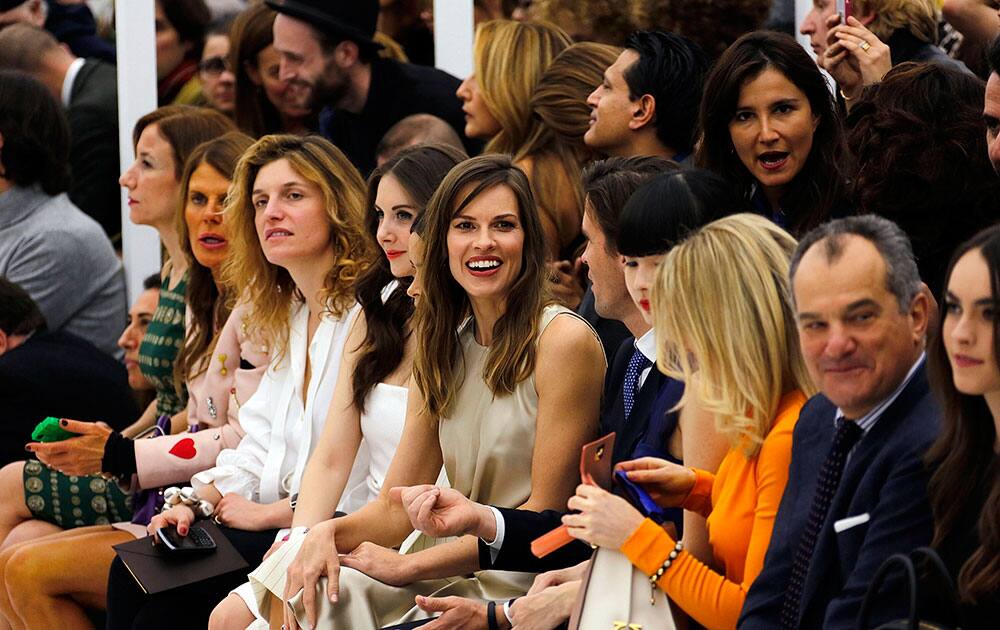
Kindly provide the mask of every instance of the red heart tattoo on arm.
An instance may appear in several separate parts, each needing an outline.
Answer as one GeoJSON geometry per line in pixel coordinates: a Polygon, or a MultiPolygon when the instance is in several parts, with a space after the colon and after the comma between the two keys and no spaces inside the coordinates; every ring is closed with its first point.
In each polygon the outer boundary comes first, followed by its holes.
{"type": "Polygon", "coordinates": [[[188,460],[192,459],[198,454],[192,438],[184,438],[175,443],[173,447],[169,451],[170,454],[180,458],[188,460]]]}

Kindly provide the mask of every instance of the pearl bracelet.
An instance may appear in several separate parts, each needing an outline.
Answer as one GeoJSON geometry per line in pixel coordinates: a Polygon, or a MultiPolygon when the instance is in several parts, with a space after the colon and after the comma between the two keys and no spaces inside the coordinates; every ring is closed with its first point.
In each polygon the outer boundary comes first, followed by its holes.
{"type": "Polygon", "coordinates": [[[678,540],[669,554],[667,558],[654,574],[648,577],[651,587],[650,603],[655,604],[655,591],[659,580],[676,559],[683,548],[683,542],[678,540]]]}
{"type": "Polygon", "coordinates": [[[177,487],[170,487],[163,490],[164,502],[162,511],[166,511],[178,505],[185,505],[191,508],[197,517],[202,518],[206,518],[210,516],[214,513],[215,507],[212,503],[199,498],[196,491],[190,487],[179,488],[177,487]]]}

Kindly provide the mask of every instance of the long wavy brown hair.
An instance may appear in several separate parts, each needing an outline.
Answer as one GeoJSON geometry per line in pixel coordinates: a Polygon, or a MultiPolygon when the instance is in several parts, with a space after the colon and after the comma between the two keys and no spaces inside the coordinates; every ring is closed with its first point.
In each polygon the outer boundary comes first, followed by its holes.
{"type": "Polygon", "coordinates": [[[582,139],[589,127],[591,110],[587,102],[588,95],[602,82],[604,70],[615,62],[622,49],[592,42],[583,42],[571,46],[558,55],[541,77],[530,101],[530,120],[526,137],[514,156],[515,162],[528,158],[533,160],[531,182],[538,207],[548,215],[557,229],[560,239],[559,248],[564,248],[579,233],[583,210],[584,198],[581,180],[581,166],[593,156],[582,139]],[[579,213],[576,217],[556,212],[559,206],[560,189],[567,181],[570,185],[575,207],[579,213]]]}
{"type": "MultiPolygon", "coordinates": [[[[979,546],[963,564],[958,575],[959,595],[963,601],[972,602],[993,596],[1000,588],[1000,468],[994,448],[997,438],[994,418],[983,396],[963,394],[955,387],[951,365],[944,344],[943,331],[944,317],[940,317],[929,355],[929,373],[931,385],[941,404],[943,415],[943,427],[938,439],[927,453],[927,462],[934,470],[927,490],[935,518],[934,546],[938,546],[951,535],[965,535],[955,530],[970,501],[980,500],[976,491],[982,488],[986,497],[977,522],[979,546]]],[[[956,263],[964,254],[978,249],[988,264],[992,299],[1000,299],[1000,225],[984,230],[958,248],[952,259],[945,277],[945,289],[956,263]]],[[[1000,319],[993,318],[993,360],[995,369],[1000,358],[1000,319]]]]}
{"type": "MultiPolygon", "coordinates": [[[[379,255],[374,263],[359,279],[356,285],[357,300],[363,310],[366,324],[366,335],[361,345],[362,354],[356,364],[352,379],[353,401],[358,410],[364,411],[366,397],[374,387],[395,371],[402,361],[410,334],[414,302],[406,293],[412,278],[394,278],[385,255],[379,255]],[[382,290],[394,279],[398,281],[396,288],[383,301],[382,290]]],[[[366,232],[377,252],[376,234],[378,226],[375,204],[379,183],[386,176],[391,175],[402,186],[416,210],[416,218],[420,217],[437,188],[452,167],[468,158],[461,150],[442,144],[428,144],[406,148],[371,173],[368,182],[366,232]]]]}
{"type": "Polygon", "coordinates": [[[177,232],[181,248],[188,261],[188,282],[184,300],[191,315],[184,342],[174,362],[174,385],[181,392],[181,384],[199,375],[207,369],[217,338],[217,332],[230,314],[226,287],[218,285],[210,269],[201,265],[195,257],[185,214],[191,176],[201,165],[207,165],[231,182],[237,164],[241,156],[253,143],[253,139],[240,132],[232,131],[196,147],[188,159],[183,172],[176,216],[177,232]]]}
{"type": "Polygon", "coordinates": [[[268,262],[261,248],[254,221],[255,211],[252,201],[252,190],[260,169],[269,163],[285,159],[296,173],[319,187],[322,194],[331,231],[330,245],[336,260],[327,273],[322,294],[327,314],[340,318],[354,303],[354,286],[359,276],[371,265],[373,254],[369,239],[364,232],[365,185],[360,175],[343,153],[327,140],[319,136],[267,135],[249,148],[237,166],[226,209],[232,252],[223,268],[223,282],[232,288],[234,293],[252,304],[248,322],[262,338],[272,340],[272,357],[282,358],[287,348],[289,315],[292,303],[304,301],[288,270],[268,262]]]}
{"type": "Polygon", "coordinates": [[[493,327],[493,338],[482,375],[471,375],[483,379],[495,396],[510,395],[517,384],[528,378],[534,371],[539,321],[542,310],[550,300],[545,290],[545,241],[527,177],[506,155],[486,155],[468,159],[450,171],[430,201],[424,216],[423,238],[426,251],[422,272],[423,292],[416,311],[417,348],[414,363],[414,379],[424,397],[427,410],[437,418],[446,418],[467,375],[462,364],[458,329],[471,314],[470,298],[450,272],[447,239],[452,219],[482,193],[496,186],[507,186],[517,198],[517,210],[524,236],[521,270],[508,291],[504,312],[493,327]]]}

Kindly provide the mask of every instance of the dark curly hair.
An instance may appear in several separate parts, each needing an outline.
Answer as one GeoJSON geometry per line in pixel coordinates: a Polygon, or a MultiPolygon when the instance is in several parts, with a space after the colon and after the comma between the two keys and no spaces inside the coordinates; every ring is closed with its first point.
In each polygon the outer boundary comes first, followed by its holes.
{"type": "Polygon", "coordinates": [[[1000,217],[1000,183],[988,158],[985,129],[982,113],[985,85],[980,79],[942,64],[903,63],[893,68],[880,83],[866,88],[847,118],[848,145],[858,161],[854,192],[860,212],[881,215],[899,224],[911,239],[922,278],[936,294],[941,290],[947,261],[957,246],[1000,217]]]}
{"type": "Polygon", "coordinates": [[[4,178],[20,187],[40,186],[46,194],[54,196],[66,191],[70,184],[69,150],[70,144],[69,126],[61,105],[42,83],[24,73],[4,70],[0,75],[0,136],[2,140],[0,155],[4,178]]]}
{"type": "Polygon", "coordinates": [[[550,21],[563,27],[576,42],[586,41],[621,46],[630,33],[637,29],[630,3],[617,0],[534,0],[530,7],[530,15],[535,19],[550,21]]]}
{"type": "Polygon", "coordinates": [[[758,31],[742,36],[725,51],[715,65],[706,82],[700,116],[702,136],[697,155],[698,165],[718,173],[749,197],[756,180],[735,152],[729,128],[734,115],[742,87],[768,69],[777,70],[806,95],[813,115],[819,119],[813,135],[812,149],[802,169],[787,186],[780,203],[788,218],[786,229],[798,237],[827,220],[846,203],[846,151],[842,126],[827,82],[810,56],[792,37],[781,33],[758,31]]]}
{"type": "Polygon", "coordinates": [[[634,0],[633,14],[635,20],[642,28],[672,32],[685,36],[699,45],[711,59],[715,59],[741,35],[759,29],[768,15],[772,0],[634,0]]]}

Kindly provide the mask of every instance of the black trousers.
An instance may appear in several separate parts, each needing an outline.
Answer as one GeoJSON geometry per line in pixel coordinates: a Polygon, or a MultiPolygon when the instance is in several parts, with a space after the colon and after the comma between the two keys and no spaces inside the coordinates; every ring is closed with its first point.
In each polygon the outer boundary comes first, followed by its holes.
{"type": "MultiPolygon", "coordinates": [[[[211,611],[230,591],[246,581],[247,577],[246,570],[237,571],[153,595],[146,595],[120,559],[116,558],[112,564],[109,576],[107,603],[107,630],[176,630],[180,628],[206,628],[211,611]]],[[[272,544],[278,530],[252,532],[219,526],[220,530],[249,564],[252,569],[257,567],[272,544]]]]}

